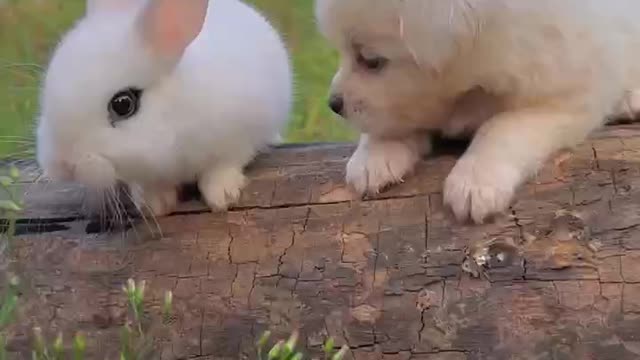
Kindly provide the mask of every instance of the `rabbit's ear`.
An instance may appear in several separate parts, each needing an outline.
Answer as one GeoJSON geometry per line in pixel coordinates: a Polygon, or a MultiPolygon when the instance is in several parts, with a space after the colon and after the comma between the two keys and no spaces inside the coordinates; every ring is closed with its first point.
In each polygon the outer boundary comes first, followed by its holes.
{"type": "Polygon", "coordinates": [[[133,8],[136,5],[140,3],[140,0],[86,0],[86,15],[92,15],[97,14],[103,12],[109,12],[129,10],[133,8]]]}
{"type": "Polygon", "coordinates": [[[140,14],[138,21],[139,28],[144,42],[153,52],[171,63],[176,63],[181,57],[184,51],[201,31],[205,21],[209,0],[152,0],[147,2],[140,14]]]}

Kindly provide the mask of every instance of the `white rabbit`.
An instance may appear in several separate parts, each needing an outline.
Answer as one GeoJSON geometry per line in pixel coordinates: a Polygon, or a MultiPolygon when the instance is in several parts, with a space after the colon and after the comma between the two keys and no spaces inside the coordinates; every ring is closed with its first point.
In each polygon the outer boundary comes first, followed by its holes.
{"type": "Polygon", "coordinates": [[[108,189],[121,180],[132,188],[137,205],[145,205],[156,216],[166,215],[176,208],[178,185],[197,181],[201,193],[211,209],[225,209],[238,198],[245,181],[243,169],[257,154],[277,139],[288,118],[292,102],[292,72],[288,52],[278,33],[257,11],[238,0],[88,0],[86,14],[64,37],[56,49],[48,67],[42,90],[40,115],[37,133],[37,158],[46,175],[54,180],[68,180],[80,182],[94,189],[108,189]]]}

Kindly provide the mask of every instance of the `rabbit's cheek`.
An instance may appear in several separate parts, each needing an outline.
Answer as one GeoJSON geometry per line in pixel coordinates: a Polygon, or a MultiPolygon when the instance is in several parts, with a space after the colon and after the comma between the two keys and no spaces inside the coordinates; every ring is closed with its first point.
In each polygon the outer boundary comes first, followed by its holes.
{"type": "Polygon", "coordinates": [[[46,162],[41,160],[40,162],[47,165],[42,165],[43,170],[43,174],[45,177],[55,181],[73,181],[73,166],[69,162],[65,161],[55,161],[57,160],[46,162]]]}
{"type": "Polygon", "coordinates": [[[115,169],[112,163],[105,158],[97,154],[87,153],[80,157],[75,164],[73,171],[75,180],[87,186],[97,189],[107,189],[112,187],[116,184],[117,178],[115,169]]]}
{"type": "Polygon", "coordinates": [[[44,177],[54,181],[73,181],[73,166],[72,162],[64,156],[60,155],[60,149],[53,149],[46,141],[41,141],[38,143],[37,156],[37,162],[43,172],[44,177]]]}

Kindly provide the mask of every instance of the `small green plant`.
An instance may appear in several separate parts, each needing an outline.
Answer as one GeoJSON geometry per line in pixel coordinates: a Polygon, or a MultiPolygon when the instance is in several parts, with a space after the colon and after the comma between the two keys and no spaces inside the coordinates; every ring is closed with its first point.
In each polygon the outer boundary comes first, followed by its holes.
{"type": "MultiPolygon", "coordinates": [[[[137,283],[130,278],[123,290],[126,296],[129,309],[133,316],[124,325],[121,331],[121,337],[120,360],[140,360],[154,358],[153,337],[145,331],[143,322],[145,291],[145,281],[137,283]]],[[[86,342],[83,333],[76,333],[71,346],[70,354],[65,350],[63,337],[60,333],[50,346],[48,345],[40,327],[35,327],[33,334],[32,360],[85,360],[86,342]]],[[[280,340],[267,352],[266,359],[264,351],[272,332],[266,331],[257,342],[257,352],[259,360],[304,360],[304,355],[295,349],[298,341],[298,333],[294,332],[286,341],[280,340]]],[[[0,330],[11,322],[17,306],[18,297],[17,292],[18,280],[14,277],[10,285],[10,289],[5,296],[0,314],[0,330]]],[[[346,345],[336,351],[333,338],[329,338],[323,346],[325,360],[343,360],[348,350],[346,345]]],[[[167,322],[172,314],[173,296],[171,291],[166,291],[162,308],[163,323],[167,322]]],[[[5,336],[0,336],[0,360],[7,360],[8,356],[5,349],[6,341],[5,336]]]]}
{"type": "Polygon", "coordinates": [[[20,177],[20,172],[16,167],[12,166],[8,170],[5,175],[0,174],[0,204],[0,220],[4,221],[6,225],[3,234],[0,232],[1,237],[3,240],[0,246],[0,255],[5,255],[16,229],[17,215],[22,211],[23,205],[19,189],[16,185],[20,177]]]}
{"type": "Polygon", "coordinates": [[[12,275],[9,279],[7,288],[2,300],[0,308],[0,360],[4,360],[8,359],[8,356],[6,348],[7,344],[6,329],[13,320],[15,315],[18,301],[18,278],[12,275]]]}
{"type": "Polygon", "coordinates": [[[78,360],[83,360],[84,358],[86,347],[86,343],[84,337],[81,333],[77,333],[74,338],[72,346],[72,358],[65,357],[64,343],[62,334],[59,334],[51,346],[52,347],[47,346],[46,341],[42,334],[42,330],[37,327],[34,330],[34,344],[32,352],[32,360],[65,360],[69,359],[78,360]]]}
{"type": "MultiPolygon", "coordinates": [[[[301,360],[305,359],[303,354],[295,349],[298,339],[298,333],[294,331],[287,341],[281,340],[279,341],[268,351],[266,360],[301,360]]],[[[337,352],[334,348],[335,344],[333,338],[329,338],[324,344],[323,348],[326,360],[342,360],[346,355],[349,348],[345,345],[337,352]]],[[[257,351],[258,359],[264,360],[264,349],[271,335],[271,331],[265,331],[257,343],[257,351]]]]}
{"type": "MultiPolygon", "coordinates": [[[[133,315],[133,319],[125,324],[121,332],[121,345],[120,360],[138,360],[150,358],[153,353],[153,338],[144,331],[143,324],[145,289],[146,284],[144,280],[137,284],[133,279],[129,279],[126,286],[122,288],[127,297],[129,307],[133,315]]],[[[167,322],[171,314],[173,297],[171,291],[166,291],[162,311],[163,323],[167,322]]]]}
{"type": "MultiPolygon", "coordinates": [[[[126,322],[121,330],[120,360],[138,360],[154,358],[153,339],[151,334],[146,333],[143,324],[145,285],[144,281],[137,283],[130,278],[123,290],[128,302],[128,307],[133,317],[126,322]]],[[[80,332],[75,335],[71,349],[71,357],[65,352],[62,334],[59,334],[52,344],[48,345],[40,328],[36,327],[34,331],[34,343],[32,353],[32,360],[85,360],[86,342],[84,337],[80,332]]],[[[169,290],[165,295],[162,311],[163,323],[170,317],[172,309],[172,294],[169,290]]],[[[0,360],[5,360],[6,358],[0,357],[0,360]]]]}
{"type": "Polygon", "coordinates": [[[7,346],[7,337],[6,330],[9,325],[14,319],[17,310],[19,290],[18,292],[19,279],[9,271],[10,261],[10,250],[11,240],[15,232],[17,215],[22,209],[22,205],[15,186],[13,185],[20,179],[20,173],[16,167],[10,167],[6,175],[0,175],[0,191],[4,194],[0,199],[0,220],[6,223],[6,228],[4,232],[0,230],[0,268],[6,277],[6,285],[0,304],[0,360],[6,360],[8,356],[6,348],[7,346]]]}
{"type": "Polygon", "coordinates": [[[333,338],[329,338],[325,343],[323,347],[326,359],[335,360],[341,360],[345,357],[347,352],[350,348],[346,345],[344,345],[336,352],[334,348],[335,344],[333,338]]]}

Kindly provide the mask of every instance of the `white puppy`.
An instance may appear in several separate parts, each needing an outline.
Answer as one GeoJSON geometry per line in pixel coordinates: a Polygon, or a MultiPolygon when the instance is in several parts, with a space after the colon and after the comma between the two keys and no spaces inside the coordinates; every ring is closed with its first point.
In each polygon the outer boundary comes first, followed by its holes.
{"type": "Polygon", "coordinates": [[[640,0],[316,0],[316,15],[320,30],[341,55],[340,68],[333,80],[330,107],[362,131],[359,146],[347,165],[347,180],[360,192],[374,192],[399,181],[412,170],[421,156],[430,152],[429,133],[439,131],[450,136],[474,133],[472,143],[444,182],[444,198],[459,220],[473,219],[478,224],[508,208],[517,189],[555,151],[574,146],[585,139],[589,133],[603,124],[606,117],[627,112],[629,101],[633,112],[638,110],[638,99],[627,95],[640,86],[640,0]]]}

